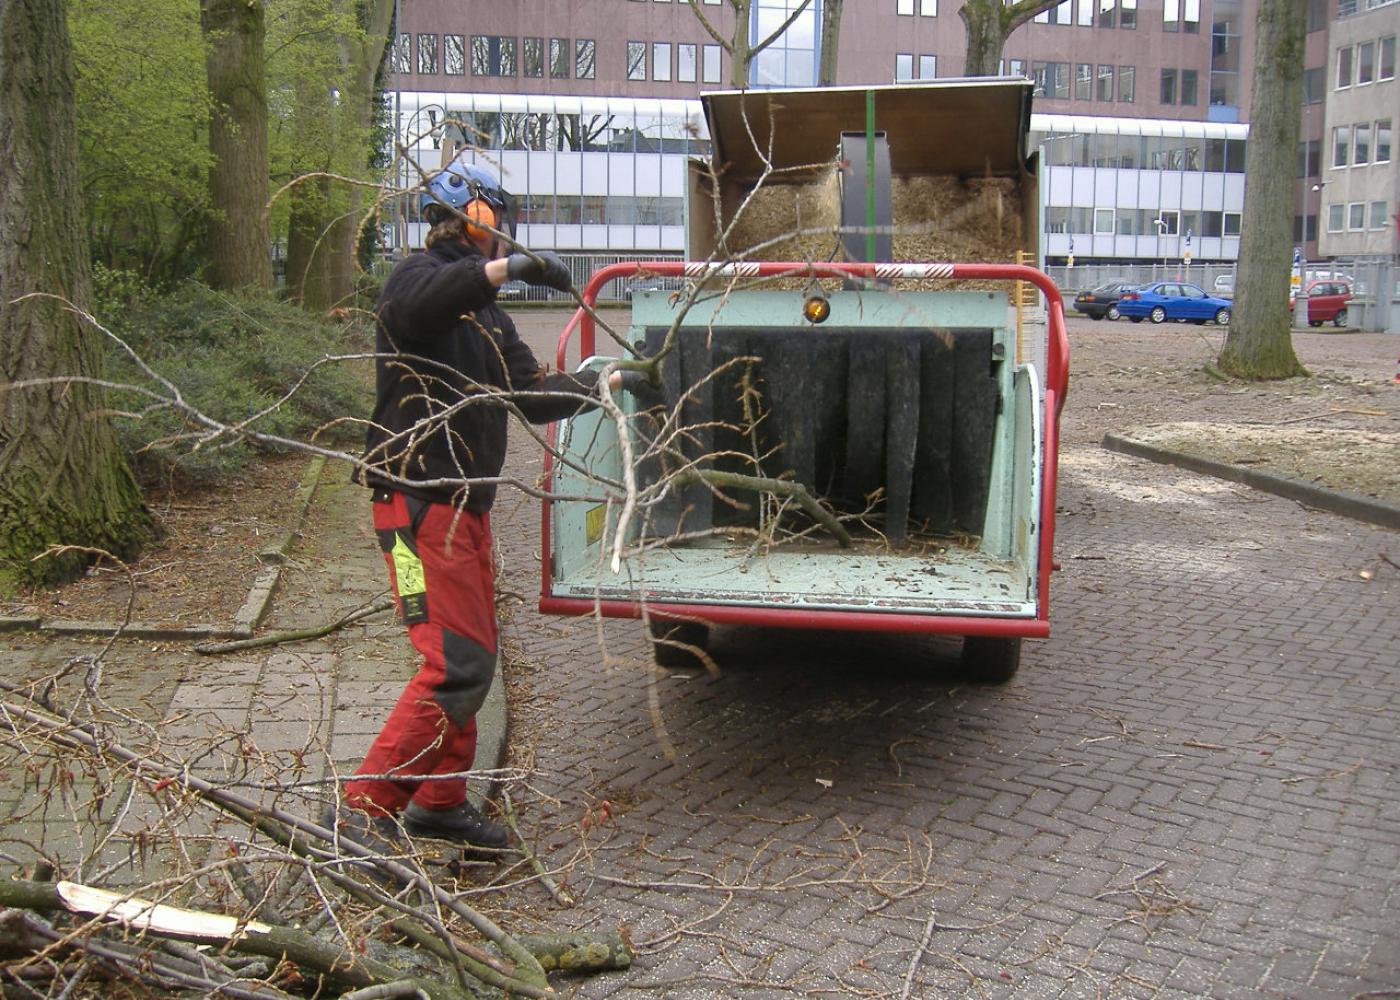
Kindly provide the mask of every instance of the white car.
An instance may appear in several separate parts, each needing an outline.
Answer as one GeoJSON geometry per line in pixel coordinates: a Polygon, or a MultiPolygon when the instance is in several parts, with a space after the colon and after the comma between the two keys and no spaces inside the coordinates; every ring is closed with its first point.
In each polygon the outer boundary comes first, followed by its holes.
{"type": "Polygon", "coordinates": [[[1233,274],[1224,274],[1215,278],[1213,284],[1213,289],[1216,295],[1221,296],[1233,296],[1235,278],[1233,274]]]}

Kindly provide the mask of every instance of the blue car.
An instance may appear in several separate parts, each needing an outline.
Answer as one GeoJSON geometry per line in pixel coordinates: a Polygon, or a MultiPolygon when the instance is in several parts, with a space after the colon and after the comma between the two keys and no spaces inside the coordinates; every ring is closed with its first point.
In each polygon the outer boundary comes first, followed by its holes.
{"type": "Polygon", "coordinates": [[[1229,324],[1232,304],[1231,300],[1208,295],[1200,286],[1182,282],[1164,281],[1144,285],[1134,290],[1125,291],[1119,298],[1118,306],[1120,314],[1137,324],[1145,318],[1159,324],[1167,320],[1184,321],[1202,324],[1210,320],[1223,327],[1229,324]]]}

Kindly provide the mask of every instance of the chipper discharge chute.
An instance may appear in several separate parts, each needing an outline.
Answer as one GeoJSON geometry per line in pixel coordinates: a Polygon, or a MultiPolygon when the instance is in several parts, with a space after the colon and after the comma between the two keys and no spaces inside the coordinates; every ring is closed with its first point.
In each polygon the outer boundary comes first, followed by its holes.
{"type": "MultiPolygon", "coordinates": [[[[1003,681],[1016,672],[1022,638],[1047,636],[1058,413],[1067,385],[1067,351],[1059,293],[1042,272],[1023,264],[1037,247],[1036,178],[1025,148],[1030,102],[1028,85],[1018,81],[960,81],[914,87],[714,94],[704,99],[714,150],[711,164],[692,163],[688,207],[691,262],[626,263],[599,270],[583,295],[590,302],[606,282],[642,272],[685,280],[680,291],[636,294],[623,340],[635,356],[661,357],[659,386],[620,399],[627,412],[625,439],[611,416],[595,410],[559,424],[544,518],[546,555],[540,608],[549,613],[647,616],[658,639],[701,645],[710,623],[959,634],[970,673],[1003,681]]],[[[577,326],[583,365],[603,368],[613,359],[595,354],[596,324],[582,310],[561,337],[559,363],[577,326]]],[[[658,656],[675,660],[674,642],[659,641],[658,656]]]]}

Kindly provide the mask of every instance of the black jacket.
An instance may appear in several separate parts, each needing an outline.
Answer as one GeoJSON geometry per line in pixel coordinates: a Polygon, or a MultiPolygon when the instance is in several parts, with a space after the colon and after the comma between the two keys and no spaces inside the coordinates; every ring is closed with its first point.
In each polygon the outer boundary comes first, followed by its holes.
{"type": "MultiPolygon", "coordinates": [[[[509,414],[501,400],[490,395],[501,390],[593,394],[597,373],[548,373],[520,339],[510,318],[496,303],[496,291],[484,274],[486,259],[472,248],[450,240],[439,240],[425,251],[400,260],[387,280],[376,305],[377,324],[376,403],[366,441],[365,470],[355,478],[374,488],[385,487],[435,502],[453,503],[475,512],[490,510],[497,489],[492,484],[472,484],[463,504],[464,479],[498,476],[504,462],[509,414]]],[[[511,400],[530,422],[542,423],[570,416],[581,408],[579,399],[518,397],[511,400]]]]}

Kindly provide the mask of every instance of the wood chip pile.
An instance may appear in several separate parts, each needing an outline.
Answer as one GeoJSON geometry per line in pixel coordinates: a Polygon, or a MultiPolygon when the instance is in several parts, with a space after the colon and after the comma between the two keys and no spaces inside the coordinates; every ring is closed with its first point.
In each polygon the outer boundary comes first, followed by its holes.
{"type": "MultiPolygon", "coordinates": [[[[894,231],[892,256],[895,261],[988,262],[1013,263],[1023,244],[1020,190],[1017,179],[996,177],[965,180],[951,176],[894,177],[890,194],[894,231]]],[[[736,258],[825,262],[844,259],[835,230],[840,224],[840,184],[835,164],[820,179],[803,183],[769,183],[752,193],[730,236],[730,252],[736,258]]],[[[1002,287],[1004,282],[976,281],[923,281],[899,283],[903,289],[986,289],[1002,287]]],[[[782,279],[770,287],[803,287],[804,281],[782,279]]]]}

